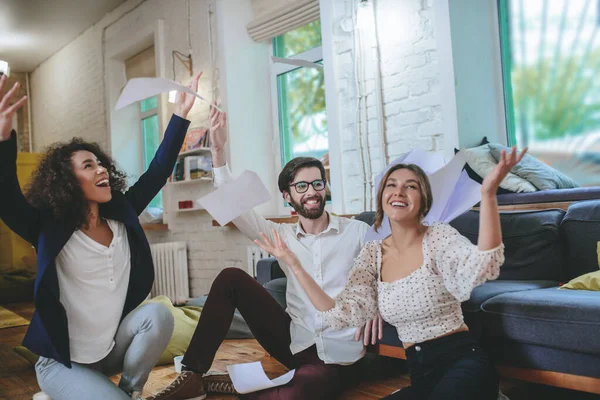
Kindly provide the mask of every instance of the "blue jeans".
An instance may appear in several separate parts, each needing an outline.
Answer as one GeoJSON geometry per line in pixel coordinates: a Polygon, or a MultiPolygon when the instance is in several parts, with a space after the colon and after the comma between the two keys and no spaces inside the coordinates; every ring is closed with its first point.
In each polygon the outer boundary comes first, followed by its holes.
{"type": "Polygon", "coordinates": [[[414,345],[406,350],[409,371],[411,379],[411,386],[388,396],[383,399],[390,400],[494,400],[498,399],[499,384],[497,372],[491,361],[469,332],[460,332],[454,334],[414,345]]]}
{"type": "Polygon", "coordinates": [[[93,364],[72,363],[71,369],[52,359],[40,357],[35,367],[39,386],[52,400],[107,400],[128,400],[133,391],[142,391],[150,372],[157,362],[170,340],[174,326],[174,319],[167,307],[158,303],[149,303],[137,308],[127,315],[120,324],[115,337],[115,346],[105,358],[93,364]],[[123,372],[118,387],[111,382],[109,376],[123,372]]]}

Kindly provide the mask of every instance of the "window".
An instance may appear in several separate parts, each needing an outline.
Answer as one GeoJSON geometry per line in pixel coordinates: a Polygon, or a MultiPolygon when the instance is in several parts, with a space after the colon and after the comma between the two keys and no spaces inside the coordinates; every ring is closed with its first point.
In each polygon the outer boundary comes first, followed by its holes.
{"type": "MultiPolygon", "coordinates": [[[[148,168],[160,144],[158,109],[158,97],[156,96],[139,102],[140,108],[141,131],[142,137],[143,169],[144,173],[148,168]]],[[[162,195],[162,191],[150,202],[149,207],[163,208],[162,195]]]]}
{"type": "MultiPolygon", "coordinates": [[[[141,162],[141,172],[144,173],[148,168],[157,150],[161,140],[160,136],[159,111],[159,97],[155,96],[139,102],[139,124],[141,135],[141,140],[135,142],[139,142],[141,156],[136,163],[141,162]]],[[[155,60],[155,50],[153,45],[125,61],[126,78],[129,79],[140,77],[152,77],[156,76],[155,60]]],[[[160,193],[150,202],[149,207],[163,208],[163,203],[162,192],[158,192],[160,193]]]]}
{"type": "MultiPolygon", "coordinates": [[[[324,72],[322,68],[300,67],[283,63],[275,63],[273,70],[275,80],[281,161],[281,167],[293,158],[301,156],[308,156],[318,158],[324,163],[326,170],[326,177],[329,182],[329,148],[325,94],[324,72]]],[[[273,55],[279,58],[292,59],[297,58],[322,65],[321,28],[320,21],[317,20],[273,39],[273,55]]],[[[327,188],[327,199],[331,201],[331,194],[327,188]]]]}
{"type": "Polygon", "coordinates": [[[600,28],[599,2],[584,0],[498,0],[499,10],[503,72],[508,138],[508,142],[521,148],[528,146],[531,154],[569,176],[583,186],[600,185],[600,82],[597,78],[600,68],[600,37],[597,33],[600,28]]]}

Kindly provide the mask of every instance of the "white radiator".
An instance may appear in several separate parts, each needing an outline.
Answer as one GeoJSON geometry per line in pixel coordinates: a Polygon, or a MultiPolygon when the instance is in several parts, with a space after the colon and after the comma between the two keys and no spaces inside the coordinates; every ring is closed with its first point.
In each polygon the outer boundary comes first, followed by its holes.
{"type": "Polygon", "coordinates": [[[260,259],[272,257],[268,252],[257,246],[247,246],[247,272],[253,277],[257,277],[257,264],[260,259]]]}
{"type": "Polygon", "coordinates": [[[183,304],[189,300],[188,262],[185,242],[173,242],[169,243],[163,243],[153,244],[150,246],[154,265],[155,279],[153,287],[151,291],[151,298],[160,295],[165,295],[175,304],[183,304]]]}

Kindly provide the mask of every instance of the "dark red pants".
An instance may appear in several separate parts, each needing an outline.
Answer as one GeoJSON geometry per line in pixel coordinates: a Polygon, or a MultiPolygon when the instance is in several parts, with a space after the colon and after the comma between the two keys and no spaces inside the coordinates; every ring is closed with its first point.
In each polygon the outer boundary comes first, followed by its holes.
{"type": "Polygon", "coordinates": [[[286,385],[245,395],[243,399],[258,399],[262,400],[279,399],[291,400],[298,399],[306,400],[335,399],[349,386],[355,383],[358,376],[355,366],[344,366],[333,364],[326,364],[317,356],[316,345],[296,354],[290,352],[290,317],[270,294],[254,279],[245,272],[236,268],[227,268],[221,272],[214,282],[202,311],[198,325],[183,360],[183,364],[189,369],[199,373],[205,373],[210,369],[216,353],[230,326],[236,308],[240,311],[256,339],[267,352],[288,368],[296,370],[293,379],[286,385]]]}

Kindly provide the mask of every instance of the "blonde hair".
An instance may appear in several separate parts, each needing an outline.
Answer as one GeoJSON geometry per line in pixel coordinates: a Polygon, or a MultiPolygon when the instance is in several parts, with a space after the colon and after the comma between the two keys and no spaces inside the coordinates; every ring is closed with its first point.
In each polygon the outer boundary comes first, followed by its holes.
{"type": "Polygon", "coordinates": [[[433,201],[432,196],[431,184],[425,172],[417,164],[396,164],[387,171],[381,181],[378,189],[377,198],[377,209],[373,226],[376,233],[381,226],[384,217],[383,206],[383,193],[387,181],[392,173],[401,169],[406,169],[411,171],[416,175],[421,196],[421,203],[419,211],[419,214],[421,218],[425,217],[430,210],[433,201]]]}

